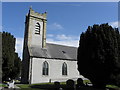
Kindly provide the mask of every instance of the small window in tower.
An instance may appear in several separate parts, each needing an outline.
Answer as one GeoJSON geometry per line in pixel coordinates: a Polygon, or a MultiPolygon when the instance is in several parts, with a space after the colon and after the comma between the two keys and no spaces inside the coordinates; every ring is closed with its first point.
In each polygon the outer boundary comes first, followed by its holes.
{"type": "Polygon", "coordinates": [[[40,24],[38,23],[36,23],[35,28],[35,34],[39,34],[40,36],[40,24]]]}

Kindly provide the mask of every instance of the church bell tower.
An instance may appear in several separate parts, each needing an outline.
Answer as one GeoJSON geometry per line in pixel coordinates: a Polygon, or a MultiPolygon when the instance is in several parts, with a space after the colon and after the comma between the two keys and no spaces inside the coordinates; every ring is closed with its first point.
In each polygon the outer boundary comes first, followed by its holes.
{"type": "Polygon", "coordinates": [[[28,47],[32,47],[37,46],[41,48],[46,48],[46,21],[47,23],[46,15],[47,13],[46,12],[41,14],[36,12],[30,8],[29,11],[28,15],[26,16],[25,29],[25,40],[28,40],[24,42],[27,42],[28,47]]]}
{"type": "Polygon", "coordinates": [[[25,26],[24,40],[23,53],[22,68],[21,81],[23,83],[28,83],[30,79],[31,78],[28,78],[32,76],[29,76],[31,72],[29,71],[32,69],[30,69],[32,61],[32,58],[30,56],[31,48],[36,47],[37,47],[45,49],[46,47],[46,25],[47,21],[46,16],[47,13],[46,12],[41,14],[36,12],[31,8],[29,9],[29,13],[26,15],[25,26]]]}

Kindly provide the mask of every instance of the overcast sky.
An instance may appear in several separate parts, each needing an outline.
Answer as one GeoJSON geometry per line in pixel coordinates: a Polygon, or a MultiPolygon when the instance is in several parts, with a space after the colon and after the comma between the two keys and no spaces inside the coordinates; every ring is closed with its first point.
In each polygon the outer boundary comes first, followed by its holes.
{"type": "Polygon", "coordinates": [[[86,31],[86,30],[88,26],[92,26],[93,24],[97,24],[108,23],[114,27],[117,27],[118,21],[118,3],[116,2],[73,2],[75,3],[71,2],[35,2],[15,2],[3,2],[2,5],[2,23],[3,31],[5,31],[9,32],[17,38],[16,43],[16,52],[18,52],[20,57],[22,57],[22,51],[24,31],[24,27],[25,17],[29,10],[29,7],[32,6],[33,10],[37,11],[35,12],[44,13],[46,10],[48,14],[47,15],[47,42],[52,43],[60,44],[78,47],[79,38],[81,33],[82,32],[86,31]]]}

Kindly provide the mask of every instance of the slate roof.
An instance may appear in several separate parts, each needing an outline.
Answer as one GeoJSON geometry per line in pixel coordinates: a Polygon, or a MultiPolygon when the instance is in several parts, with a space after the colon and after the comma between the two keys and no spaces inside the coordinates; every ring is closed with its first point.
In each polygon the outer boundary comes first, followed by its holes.
{"type": "Polygon", "coordinates": [[[73,60],[77,60],[77,47],[73,47],[60,45],[54,44],[46,43],[46,49],[41,48],[37,46],[34,46],[29,48],[30,52],[30,56],[35,57],[42,57],[46,58],[59,59],[73,60]]]}

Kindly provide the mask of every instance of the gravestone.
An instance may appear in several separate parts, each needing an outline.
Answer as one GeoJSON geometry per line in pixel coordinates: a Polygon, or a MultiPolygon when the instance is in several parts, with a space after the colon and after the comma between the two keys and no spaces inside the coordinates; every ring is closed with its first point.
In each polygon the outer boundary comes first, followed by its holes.
{"type": "Polygon", "coordinates": [[[14,85],[15,81],[13,80],[7,83],[8,84],[8,88],[14,88],[14,85]]]}

